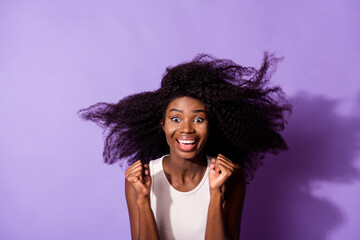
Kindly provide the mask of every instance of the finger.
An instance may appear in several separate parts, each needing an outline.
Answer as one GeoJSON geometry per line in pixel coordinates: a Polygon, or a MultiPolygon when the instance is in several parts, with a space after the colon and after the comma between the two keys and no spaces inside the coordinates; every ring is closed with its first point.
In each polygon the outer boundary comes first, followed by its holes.
{"type": "Polygon", "coordinates": [[[219,161],[218,165],[219,163],[219,166],[227,167],[225,168],[229,169],[234,169],[233,165],[229,165],[228,163],[223,161],[219,161]]]}
{"type": "Polygon", "coordinates": [[[150,171],[149,164],[144,164],[143,166],[145,176],[146,175],[150,175],[150,171]]]}
{"type": "Polygon", "coordinates": [[[234,164],[229,164],[228,162],[222,161],[220,159],[219,164],[220,165],[224,166],[232,171],[234,170],[234,164]]]}
{"type": "Polygon", "coordinates": [[[136,181],[141,180],[142,180],[142,170],[138,170],[140,171],[137,171],[129,175],[131,177],[136,177],[136,181]]]}
{"type": "Polygon", "coordinates": [[[142,165],[142,164],[141,160],[137,160],[132,166],[132,167],[136,167],[140,165],[142,165]]]}
{"type": "Polygon", "coordinates": [[[138,163],[135,165],[130,169],[128,169],[128,174],[131,174],[140,170],[141,172],[143,169],[143,165],[140,163],[142,162],[138,163]]]}
{"type": "Polygon", "coordinates": [[[129,174],[133,174],[134,172],[141,171],[143,170],[143,166],[141,165],[137,165],[139,166],[135,166],[131,169],[128,169],[130,170],[126,173],[129,174]]]}
{"type": "Polygon", "coordinates": [[[149,188],[151,185],[151,180],[150,169],[149,164],[145,164],[143,165],[144,167],[144,184],[146,184],[149,188]]]}
{"type": "Polygon", "coordinates": [[[143,169],[143,167],[140,160],[136,162],[135,162],[131,167],[127,169],[125,173],[126,179],[130,182],[136,183],[138,180],[142,181],[143,169]]]}
{"type": "Polygon", "coordinates": [[[227,164],[232,166],[235,167],[234,163],[229,159],[224,156],[225,155],[219,154],[218,155],[217,159],[220,161],[228,163],[227,164]]]}
{"type": "Polygon", "coordinates": [[[139,160],[135,162],[130,166],[129,166],[125,172],[125,174],[132,172],[134,168],[139,167],[137,166],[141,165],[141,161],[139,160]]]}
{"type": "Polygon", "coordinates": [[[215,170],[215,166],[216,160],[215,158],[212,158],[210,162],[210,168],[211,170],[215,170]]]}
{"type": "Polygon", "coordinates": [[[235,169],[233,170],[238,170],[242,169],[242,166],[232,161],[224,156],[225,155],[219,154],[219,160],[220,160],[227,163],[235,169]]]}
{"type": "Polygon", "coordinates": [[[216,158],[215,165],[215,171],[217,175],[219,175],[221,170],[220,170],[219,166],[219,162],[216,158]]]}
{"type": "Polygon", "coordinates": [[[137,166],[138,167],[132,169],[124,175],[127,177],[134,175],[138,177],[142,175],[143,169],[142,165],[141,165],[137,166]]]}
{"type": "Polygon", "coordinates": [[[146,175],[145,177],[144,175],[144,179],[143,184],[144,184],[150,187],[151,185],[151,176],[150,175],[146,175]]]}
{"type": "Polygon", "coordinates": [[[135,175],[129,175],[126,179],[128,182],[133,183],[137,183],[139,180],[139,176],[135,175]]]}
{"type": "Polygon", "coordinates": [[[219,153],[217,158],[227,162],[230,163],[232,163],[232,161],[228,158],[221,154],[220,155],[219,153]]]}
{"type": "Polygon", "coordinates": [[[219,167],[221,171],[221,175],[226,176],[224,177],[228,177],[232,175],[233,171],[232,167],[230,170],[227,166],[226,166],[222,164],[219,164],[219,167]]]}
{"type": "Polygon", "coordinates": [[[141,160],[138,160],[134,162],[129,168],[130,168],[137,165],[141,164],[141,160]]]}
{"type": "Polygon", "coordinates": [[[217,174],[215,170],[215,159],[211,160],[211,161],[209,169],[210,167],[209,171],[210,169],[210,174],[214,175],[218,175],[217,174]]]}
{"type": "Polygon", "coordinates": [[[145,164],[142,164],[141,179],[141,180],[144,184],[145,180],[145,178],[147,175],[146,171],[147,173],[149,170],[143,165],[145,164]]]}
{"type": "Polygon", "coordinates": [[[141,171],[139,176],[138,179],[139,180],[141,181],[139,182],[143,182],[143,171],[141,171]]]}

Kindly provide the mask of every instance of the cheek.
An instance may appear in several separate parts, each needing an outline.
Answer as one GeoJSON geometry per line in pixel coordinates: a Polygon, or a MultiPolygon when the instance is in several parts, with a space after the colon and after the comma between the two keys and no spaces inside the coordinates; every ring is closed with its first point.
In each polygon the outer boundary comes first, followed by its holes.
{"type": "Polygon", "coordinates": [[[198,133],[202,135],[201,136],[205,139],[203,140],[206,140],[209,134],[209,127],[207,124],[206,126],[202,126],[202,127],[198,129],[198,133]]]}
{"type": "Polygon", "coordinates": [[[174,141],[174,136],[176,131],[176,127],[167,125],[168,126],[164,126],[163,130],[165,135],[167,144],[169,147],[173,146],[175,139],[174,141]]]}
{"type": "Polygon", "coordinates": [[[173,136],[177,129],[177,126],[174,126],[174,125],[170,123],[166,123],[165,125],[164,123],[163,130],[167,138],[173,136]]]}

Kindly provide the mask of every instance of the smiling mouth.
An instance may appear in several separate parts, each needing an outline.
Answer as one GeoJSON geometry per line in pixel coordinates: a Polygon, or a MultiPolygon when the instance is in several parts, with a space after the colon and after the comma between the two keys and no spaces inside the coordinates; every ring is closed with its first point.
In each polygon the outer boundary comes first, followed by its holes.
{"type": "Polygon", "coordinates": [[[194,139],[176,139],[177,142],[179,147],[182,151],[190,151],[194,150],[195,146],[196,148],[197,141],[194,139]]]}

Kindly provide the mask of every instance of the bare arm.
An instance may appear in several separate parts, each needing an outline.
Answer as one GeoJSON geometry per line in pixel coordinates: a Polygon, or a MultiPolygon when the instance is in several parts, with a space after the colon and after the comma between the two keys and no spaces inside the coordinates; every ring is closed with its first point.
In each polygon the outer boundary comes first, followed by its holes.
{"type": "Polygon", "coordinates": [[[216,160],[212,160],[210,167],[209,179],[210,187],[210,199],[205,236],[205,240],[218,239],[239,239],[242,209],[244,201],[246,184],[243,170],[225,157],[219,154],[218,158],[216,160]]]}
{"type": "Polygon", "coordinates": [[[125,191],[130,221],[131,231],[131,235],[133,240],[153,239],[156,240],[160,239],[155,220],[150,204],[149,196],[151,184],[151,179],[148,165],[146,164],[143,165],[140,160],[139,160],[127,169],[125,173],[126,178],[125,183],[125,191]]]}

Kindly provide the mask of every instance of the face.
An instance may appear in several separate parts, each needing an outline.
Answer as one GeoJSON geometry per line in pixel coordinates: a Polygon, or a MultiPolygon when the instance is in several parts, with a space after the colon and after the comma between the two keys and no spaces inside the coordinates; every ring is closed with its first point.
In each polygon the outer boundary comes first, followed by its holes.
{"type": "Polygon", "coordinates": [[[167,142],[170,148],[170,155],[174,155],[186,159],[192,159],[202,152],[204,146],[205,146],[209,130],[209,125],[207,117],[207,113],[204,105],[200,100],[189,97],[180,97],[171,101],[166,109],[165,118],[161,123],[163,129],[165,133],[167,142]]]}

